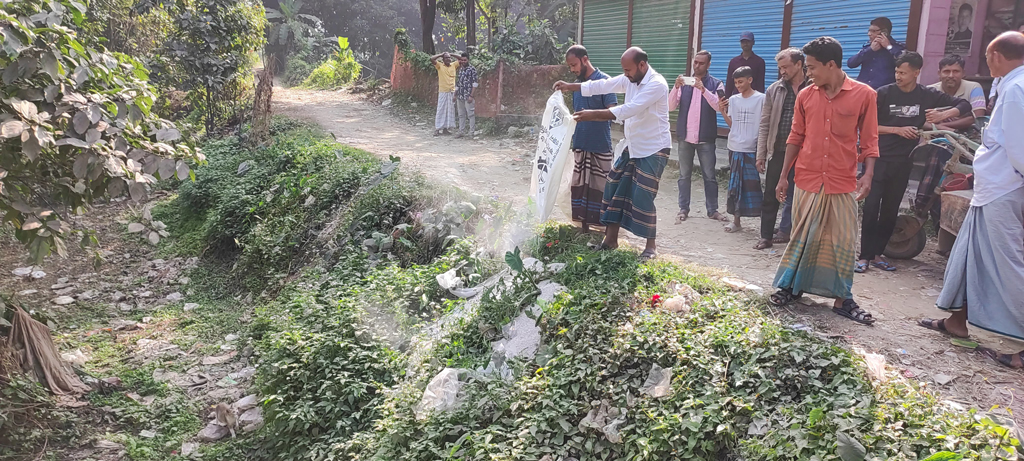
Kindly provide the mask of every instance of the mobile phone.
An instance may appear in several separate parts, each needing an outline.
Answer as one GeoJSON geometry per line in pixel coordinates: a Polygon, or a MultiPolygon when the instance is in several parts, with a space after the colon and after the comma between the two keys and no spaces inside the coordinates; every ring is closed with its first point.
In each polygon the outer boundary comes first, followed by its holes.
{"type": "Polygon", "coordinates": [[[726,95],[724,89],[719,88],[716,92],[719,98],[724,98],[726,95]]]}
{"type": "Polygon", "coordinates": [[[682,76],[683,81],[684,85],[693,86],[696,82],[696,78],[687,76],[682,76]]]}

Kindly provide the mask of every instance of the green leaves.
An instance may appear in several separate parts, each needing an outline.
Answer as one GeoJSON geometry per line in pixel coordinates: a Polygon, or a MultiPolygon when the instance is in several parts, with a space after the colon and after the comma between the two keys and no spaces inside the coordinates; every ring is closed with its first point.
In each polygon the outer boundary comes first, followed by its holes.
{"type": "Polygon", "coordinates": [[[836,450],[843,461],[864,461],[866,457],[866,450],[862,444],[854,438],[853,438],[842,432],[837,432],[837,446],[836,450]]]}
{"type": "Polygon", "coordinates": [[[512,251],[506,252],[505,257],[505,261],[509,266],[512,270],[518,273],[523,271],[524,267],[522,256],[521,256],[519,247],[517,247],[512,251]]]}
{"type": "Polygon", "coordinates": [[[145,198],[147,186],[157,181],[153,173],[162,160],[184,165],[177,177],[188,176],[188,165],[203,162],[203,156],[178,139],[160,139],[153,134],[173,129],[173,124],[147,112],[154,97],[152,89],[137,71],[144,66],[126,55],[115,55],[100,47],[85,47],[70,28],[58,26],[63,22],[80,24],[84,18],[85,4],[69,0],[25,0],[4,5],[0,19],[3,32],[0,46],[0,71],[4,84],[0,108],[0,162],[9,176],[19,178],[17,182],[0,181],[0,213],[16,229],[15,237],[27,247],[38,262],[52,251],[64,254],[64,240],[73,229],[68,218],[99,198],[122,193],[127,189],[136,201],[145,198]],[[135,117],[125,117],[121,107],[138,111],[135,117]]]}

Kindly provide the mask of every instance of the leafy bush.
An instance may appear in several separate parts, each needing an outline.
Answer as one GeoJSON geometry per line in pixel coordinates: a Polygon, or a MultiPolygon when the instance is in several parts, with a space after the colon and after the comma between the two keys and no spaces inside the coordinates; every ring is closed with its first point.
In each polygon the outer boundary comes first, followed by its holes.
{"type": "MultiPolygon", "coordinates": [[[[68,26],[84,22],[85,7],[74,1],[27,0],[4,4],[0,13],[3,35],[0,39],[0,71],[4,75],[0,108],[0,211],[6,214],[5,222],[15,227],[18,240],[27,245],[37,261],[53,252],[64,255],[66,238],[72,230],[69,218],[100,198],[129,192],[136,201],[145,195],[147,186],[161,179],[190,177],[190,164],[202,161],[202,155],[180,142],[181,135],[174,125],[150,112],[155,97],[147,81],[148,74],[142,64],[128,56],[110,53],[101,47],[86,47],[68,26]]],[[[85,233],[81,242],[87,243],[92,236],[85,233]]]]}
{"type": "Polygon", "coordinates": [[[337,88],[350,83],[359,77],[360,71],[360,65],[355,59],[352,52],[349,48],[347,38],[338,37],[339,51],[335,52],[331,57],[316,68],[303,83],[305,87],[325,90],[337,88]]]}
{"type": "Polygon", "coordinates": [[[302,85],[316,67],[311,64],[302,56],[292,56],[288,58],[286,71],[282,77],[282,82],[286,85],[292,87],[302,85]]]}

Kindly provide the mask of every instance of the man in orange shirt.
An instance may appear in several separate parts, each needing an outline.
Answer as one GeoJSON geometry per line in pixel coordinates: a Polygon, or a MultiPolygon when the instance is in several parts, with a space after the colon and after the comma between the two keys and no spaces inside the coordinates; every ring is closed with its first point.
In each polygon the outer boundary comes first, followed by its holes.
{"type": "Polygon", "coordinates": [[[800,92],[796,101],[792,130],[788,139],[784,165],[776,191],[780,202],[784,202],[788,187],[788,173],[795,167],[792,236],[779,266],[773,285],[779,290],[769,298],[777,306],[787,305],[806,293],[834,299],[833,310],[838,314],[864,324],[872,324],[876,320],[852,299],[852,287],[856,258],[858,201],[867,196],[870,190],[875,160],[879,156],[876,92],[870,87],[847,76],[840,65],[843,54],[841,44],[831,37],[820,37],[804,46],[807,75],[814,83],[800,92]],[[857,178],[858,163],[864,163],[864,174],[857,178]]]}

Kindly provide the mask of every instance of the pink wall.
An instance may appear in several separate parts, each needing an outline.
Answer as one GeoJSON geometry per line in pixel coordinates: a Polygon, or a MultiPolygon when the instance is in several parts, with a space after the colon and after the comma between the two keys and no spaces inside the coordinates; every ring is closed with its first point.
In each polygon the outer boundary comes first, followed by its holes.
{"type": "Polygon", "coordinates": [[[924,66],[920,78],[920,83],[926,85],[938,82],[938,63],[944,56],[945,43],[950,7],[953,0],[926,0],[921,20],[924,39],[919,41],[919,51],[924,59],[924,66]]]}

